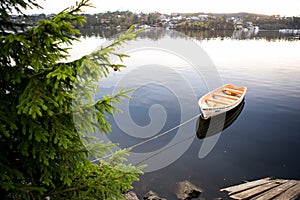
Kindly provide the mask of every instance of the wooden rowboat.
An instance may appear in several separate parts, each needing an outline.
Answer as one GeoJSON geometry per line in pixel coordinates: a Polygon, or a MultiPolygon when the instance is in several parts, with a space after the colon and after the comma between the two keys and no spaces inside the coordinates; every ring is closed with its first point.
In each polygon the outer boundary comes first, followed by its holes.
{"type": "Polygon", "coordinates": [[[202,112],[204,119],[208,119],[208,118],[228,111],[234,108],[242,102],[245,96],[247,89],[248,88],[244,86],[238,87],[236,87],[231,84],[227,84],[225,85],[220,87],[208,93],[199,99],[198,103],[202,112]]]}

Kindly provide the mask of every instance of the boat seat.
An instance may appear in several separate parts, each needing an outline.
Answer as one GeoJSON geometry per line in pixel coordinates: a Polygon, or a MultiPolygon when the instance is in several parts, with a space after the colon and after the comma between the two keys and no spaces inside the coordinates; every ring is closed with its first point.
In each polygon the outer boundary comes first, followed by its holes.
{"type": "Polygon", "coordinates": [[[225,102],[214,99],[210,98],[205,101],[208,101],[220,104],[226,105],[230,105],[230,103],[225,102]]]}
{"type": "Polygon", "coordinates": [[[243,94],[244,92],[239,90],[227,88],[224,88],[225,91],[227,91],[239,94],[243,94]]]}
{"type": "Polygon", "coordinates": [[[238,97],[225,94],[212,94],[215,96],[224,98],[232,100],[238,100],[239,98],[238,97]]]}

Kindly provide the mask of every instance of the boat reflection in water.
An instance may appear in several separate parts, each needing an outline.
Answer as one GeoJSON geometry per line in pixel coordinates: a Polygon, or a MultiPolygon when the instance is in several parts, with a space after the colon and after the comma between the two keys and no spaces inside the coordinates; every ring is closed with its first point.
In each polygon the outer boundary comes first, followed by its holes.
{"type": "Polygon", "coordinates": [[[232,124],[238,117],[242,111],[245,103],[244,99],[240,104],[233,109],[225,113],[225,119],[224,121],[224,116],[214,116],[210,118],[206,119],[204,119],[202,115],[199,117],[197,122],[196,129],[196,134],[199,139],[202,139],[219,133],[223,130],[224,130],[232,124]]]}

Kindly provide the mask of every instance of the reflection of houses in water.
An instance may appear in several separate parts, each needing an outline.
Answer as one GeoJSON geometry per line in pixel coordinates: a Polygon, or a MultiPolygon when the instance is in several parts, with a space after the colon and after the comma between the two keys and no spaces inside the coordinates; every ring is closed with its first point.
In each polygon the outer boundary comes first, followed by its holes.
{"type": "Polygon", "coordinates": [[[300,29],[279,29],[279,33],[286,34],[300,34],[300,29]]]}
{"type": "Polygon", "coordinates": [[[259,31],[259,27],[258,26],[254,26],[252,22],[246,22],[246,28],[243,29],[245,33],[245,38],[247,38],[247,39],[251,37],[252,36],[253,36],[257,35],[259,31]]]}
{"type": "Polygon", "coordinates": [[[279,33],[286,36],[290,36],[292,39],[297,40],[299,39],[300,41],[300,29],[279,29],[279,33]]]}
{"type": "Polygon", "coordinates": [[[259,31],[259,27],[257,26],[251,26],[249,27],[237,30],[234,30],[231,38],[234,39],[251,39],[249,38],[253,37],[257,35],[259,31]]]}
{"type": "Polygon", "coordinates": [[[245,38],[249,39],[250,38],[258,34],[259,30],[259,27],[257,26],[249,26],[251,27],[247,27],[247,31],[245,31],[245,38]]]}
{"type": "Polygon", "coordinates": [[[238,117],[242,111],[245,103],[244,99],[238,106],[231,110],[225,113],[224,117],[224,113],[205,120],[202,116],[202,114],[198,119],[196,129],[196,133],[198,138],[201,139],[217,134],[224,130],[232,124],[238,117]]]}
{"type": "Polygon", "coordinates": [[[234,30],[232,34],[232,37],[230,38],[235,39],[242,39],[242,35],[243,31],[241,29],[239,30],[234,30]]]}
{"type": "MultiPolygon", "coordinates": [[[[168,30],[164,28],[150,28],[138,34],[137,38],[147,38],[151,40],[159,40],[165,37],[169,37],[173,39],[180,38],[192,38],[200,41],[204,40],[227,39],[231,38],[232,39],[266,39],[267,41],[284,40],[299,39],[299,35],[282,34],[284,33],[277,31],[262,31],[258,33],[258,28],[255,28],[253,33],[250,31],[246,37],[246,33],[241,30],[234,30],[236,31],[228,30],[217,30],[211,31],[213,30],[200,31],[186,30],[182,31],[168,30]]],[[[115,29],[98,29],[100,30],[92,29],[79,29],[84,37],[93,37],[106,38],[110,38],[118,36],[122,31],[115,29]]]]}

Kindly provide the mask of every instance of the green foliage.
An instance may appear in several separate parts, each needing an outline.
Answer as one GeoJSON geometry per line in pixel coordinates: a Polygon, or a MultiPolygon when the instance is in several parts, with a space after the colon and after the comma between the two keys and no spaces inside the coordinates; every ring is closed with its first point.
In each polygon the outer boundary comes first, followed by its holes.
{"type": "MultiPolygon", "coordinates": [[[[113,65],[108,56],[113,55],[123,59],[126,55],[116,53],[117,48],[125,42],[134,39],[137,32],[130,28],[126,33],[121,35],[110,45],[72,62],[62,62],[68,58],[68,48],[62,48],[63,44],[72,44],[80,32],[74,28],[74,24],[81,25],[86,21],[83,16],[78,15],[82,8],[89,5],[87,0],[83,0],[75,6],[55,15],[51,19],[39,21],[38,25],[18,33],[7,34],[6,30],[14,30],[15,24],[1,25],[0,72],[0,179],[1,186],[0,195],[2,199],[43,199],[47,197],[54,199],[122,199],[122,191],[130,189],[132,184],[142,172],[139,168],[124,164],[124,157],[129,150],[122,150],[106,161],[102,159],[98,164],[92,164],[87,158],[92,157],[102,158],[111,152],[110,148],[115,144],[106,144],[84,134],[99,131],[103,133],[111,132],[110,126],[106,121],[106,115],[118,111],[116,104],[121,103],[121,98],[128,98],[127,91],[123,90],[111,96],[105,96],[101,100],[94,102],[92,98],[98,87],[97,83],[100,78],[108,75],[109,68],[116,67],[120,69],[123,65],[113,65]]],[[[6,5],[6,9],[1,8],[1,21],[13,9],[30,6],[38,6],[34,0],[24,1],[7,1],[2,5],[6,5]]]]}
{"type": "Polygon", "coordinates": [[[15,10],[15,12],[23,14],[26,18],[27,16],[22,13],[22,9],[25,9],[34,7],[41,8],[35,1],[36,0],[4,0],[6,1],[1,1],[0,12],[0,25],[1,23],[0,29],[2,33],[7,29],[15,31],[24,29],[27,25],[28,24],[24,24],[16,22],[10,20],[10,14],[12,14],[15,10]]]}

